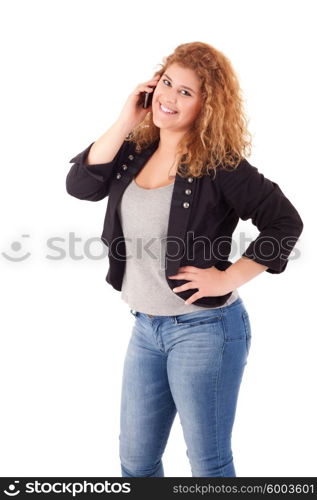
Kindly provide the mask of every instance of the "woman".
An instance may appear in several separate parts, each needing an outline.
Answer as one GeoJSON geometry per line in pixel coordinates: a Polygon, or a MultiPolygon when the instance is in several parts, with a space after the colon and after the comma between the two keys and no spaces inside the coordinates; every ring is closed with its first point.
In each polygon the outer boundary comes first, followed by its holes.
{"type": "Polygon", "coordinates": [[[68,193],[80,199],[97,201],[109,196],[102,239],[109,249],[109,269],[106,279],[128,304],[135,320],[125,359],[122,386],[120,430],[120,453],[122,477],[164,477],[162,457],[175,415],[179,414],[193,477],[236,477],[231,446],[231,437],[239,390],[251,343],[251,327],[248,313],[237,288],[264,271],[274,274],[284,272],[289,255],[303,229],[303,223],[297,211],[276,183],[266,178],[244,158],[252,143],[247,129],[238,80],[228,58],[206,43],[195,42],[179,45],[150,80],[137,86],[128,98],[117,120],[108,131],[70,161],[74,164],[69,171],[66,184],[68,193]],[[252,220],[261,233],[233,265],[229,260],[231,237],[239,219],[252,220]],[[151,107],[143,108],[145,92],[153,94],[151,107]]]}

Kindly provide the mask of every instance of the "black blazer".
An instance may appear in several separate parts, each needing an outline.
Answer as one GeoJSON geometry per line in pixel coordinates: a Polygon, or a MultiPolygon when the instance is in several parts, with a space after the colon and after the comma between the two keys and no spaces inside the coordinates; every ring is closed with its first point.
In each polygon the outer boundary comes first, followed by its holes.
{"type": "MultiPolygon", "coordinates": [[[[250,219],[260,232],[242,255],[268,267],[267,272],[274,274],[283,272],[288,264],[287,260],[303,229],[303,224],[300,215],[275,182],[268,179],[244,158],[235,170],[228,171],[223,168],[216,171],[216,176],[207,174],[200,178],[176,176],[172,195],[166,244],[165,267],[166,281],[170,288],[184,284],[187,280],[168,279],[168,275],[176,275],[180,266],[191,265],[202,268],[214,266],[220,270],[225,270],[233,263],[228,260],[231,250],[232,235],[240,219],[245,220],[250,219]]],[[[93,143],[71,160],[72,165],[66,179],[66,189],[69,194],[82,200],[97,201],[109,196],[101,239],[108,248],[109,268],[105,280],[120,292],[125,268],[125,242],[117,210],[118,204],[126,188],[158,146],[158,140],[138,153],[134,143],[124,140],[112,162],[86,166],[85,161],[93,143]]],[[[224,295],[203,297],[195,301],[195,305],[205,307],[222,306],[233,292],[224,295]]],[[[176,293],[185,301],[198,289],[191,289],[176,293]]],[[[143,215],[146,217],[146,206],[143,215]]]]}

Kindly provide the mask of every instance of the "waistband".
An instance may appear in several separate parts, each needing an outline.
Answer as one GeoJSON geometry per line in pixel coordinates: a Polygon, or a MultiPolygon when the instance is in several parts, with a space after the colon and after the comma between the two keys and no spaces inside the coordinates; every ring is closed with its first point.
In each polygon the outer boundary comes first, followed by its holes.
{"type": "Polygon", "coordinates": [[[182,316],[182,314],[187,314],[185,315],[193,314],[193,315],[198,313],[212,311],[225,311],[232,308],[242,304],[244,304],[242,298],[239,296],[235,301],[228,305],[215,308],[207,308],[201,307],[201,311],[197,310],[189,313],[185,313],[173,315],[154,315],[146,313],[142,313],[139,311],[132,309],[130,310],[132,314],[136,315],[140,315],[141,314],[150,318],[171,318],[182,316]]]}

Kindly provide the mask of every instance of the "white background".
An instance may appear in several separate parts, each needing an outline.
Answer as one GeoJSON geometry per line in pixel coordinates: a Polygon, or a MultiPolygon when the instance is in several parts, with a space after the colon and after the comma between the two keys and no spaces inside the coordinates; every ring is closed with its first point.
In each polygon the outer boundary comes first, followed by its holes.
{"type": "MultiPolygon", "coordinates": [[[[298,210],[304,222],[304,229],[285,271],[279,275],[263,273],[238,289],[250,315],[253,337],[248,361],[240,391],[232,442],[236,476],[316,476],[316,353],[315,292],[316,112],[316,45],[313,1],[229,1],[195,0],[112,2],[98,0],[82,1],[55,1],[2,2],[0,27],[2,54],[1,73],[1,272],[1,441],[0,464],[1,476],[121,476],[118,447],[121,376],[124,358],[134,319],[128,306],[105,280],[108,267],[106,249],[100,240],[107,199],[95,203],[79,200],[66,194],[65,179],[71,165],[68,161],[95,140],[115,121],[128,95],[138,83],[151,78],[159,63],[181,43],[200,41],[211,44],[229,57],[239,77],[246,103],[254,145],[250,161],[267,177],[276,182],[298,210]],[[69,253],[71,232],[79,239],[75,245],[76,258],[69,253]],[[60,239],[55,243],[65,254],[48,247],[49,238],[60,239]]],[[[174,423],[163,459],[166,476],[192,476],[178,415],[174,423]]],[[[259,233],[250,221],[240,221],[233,238],[236,242],[241,229],[254,238],[259,233]]],[[[243,249],[231,259],[239,259],[243,249]]]]}

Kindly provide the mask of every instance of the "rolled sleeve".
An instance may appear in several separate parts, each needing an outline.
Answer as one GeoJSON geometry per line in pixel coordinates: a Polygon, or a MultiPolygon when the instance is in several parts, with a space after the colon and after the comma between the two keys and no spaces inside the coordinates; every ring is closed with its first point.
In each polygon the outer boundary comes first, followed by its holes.
{"type": "Polygon", "coordinates": [[[242,255],[268,267],[267,272],[274,274],[282,273],[286,268],[289,256],[303,230],[303,222],[298,212],[276,183],[267,178],[244,158],[235,169],[230,171],[223,169],[219,170],[220,186],[224,197],[228,205],[234,209],[239,217],[243,220],[251,219],[253,224],[259,229],[259,235],[249,245],[242,255]]]}
{"type": "Polygon", "coordinates": [[[74,164],[69,171],[66,178],[66,191],[70,195],[83,200],[98,201],[108,196],[114,168],[123,157],[125,154],[131,143],[128,141],[124,140],[113,160],[106,163],[87,165],[86,160],[90,150],[95,141],[91,143],[88,147],[71,159],[69,162],[74,164]]]}

